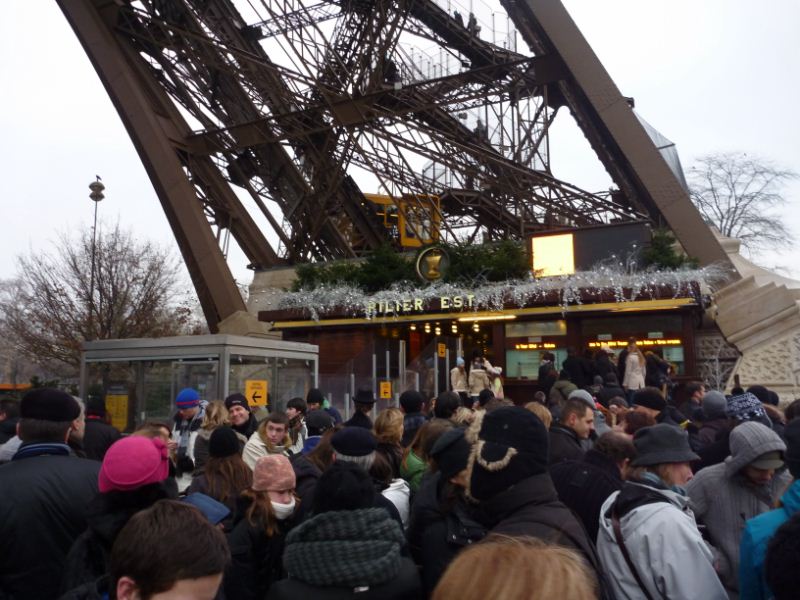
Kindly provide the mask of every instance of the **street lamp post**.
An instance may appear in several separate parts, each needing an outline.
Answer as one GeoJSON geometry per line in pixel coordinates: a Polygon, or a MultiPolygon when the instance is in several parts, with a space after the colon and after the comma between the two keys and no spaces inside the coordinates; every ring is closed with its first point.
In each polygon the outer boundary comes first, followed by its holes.
{"type": "Polygon", "coordinates": [[[94,216],[93,235],[91,253],[91,267],[90,278],[89,301],[89,322],[90,338],[94,337],[93,321],[94,305],[94,289],[95,267],[96,241],[97,213],[99,203],[104,197],[103,191],[104,187],[100,177],[96,175],[96,180],[88,185],[91,192],[89,196],[94,203],[94,216]]]}

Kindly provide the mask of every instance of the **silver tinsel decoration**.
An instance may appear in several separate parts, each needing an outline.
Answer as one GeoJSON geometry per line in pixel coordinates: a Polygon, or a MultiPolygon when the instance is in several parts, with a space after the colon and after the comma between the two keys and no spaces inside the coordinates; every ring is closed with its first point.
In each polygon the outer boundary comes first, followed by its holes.
{"type": "Polygon", "coordinates": [[[708,288],[725,279],[726,271],[718,266],[670,271],[646,271],[636,272],[616,266],[600,267],[594,270],[578,272],[571,275],[512,281],[471,286],[439,283],[419,288],[399,285],[374,294],[366,294],[358,288],[346,285],[330,286],[323,285],[311,290],[292,292],[267,289],[262,292],[272,296],[274,301],[267,303],[275,310],[299,310],[310,319],[318,320],[327,315],[391,319],[397,314],[378,313],[378,303],[394,303],[398,301],[420,299],[425,303],[444,297],[459,297],[474,296],[472,308],[463,307],[464,312],[499,311],[508,305],[520,307],[545,303],[560,306],[564,311],[571,305],[582,304],[587,298],[594,302],[601,302],[611,298],[618,303],[642,300],[695,296],[699,288],[708,288]]]}

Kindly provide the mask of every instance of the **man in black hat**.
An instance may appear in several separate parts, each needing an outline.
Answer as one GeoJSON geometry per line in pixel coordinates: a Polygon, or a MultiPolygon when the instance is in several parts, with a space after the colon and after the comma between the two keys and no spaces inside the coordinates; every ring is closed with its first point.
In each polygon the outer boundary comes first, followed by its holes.
{"type": "Polygon", "coordinates": [[[325,407],[326,399],[321,390],[317,388],[310,388],[307,394],[306,401],[308,411],[319,410],[323,410],[329,414],[334,420],[335,425],[341,424],[343,420],[338,410],[332,405],[325,407]]]}
{"type": "Polygon", "coordinates": [[[354,398],[354,413],[352,417],[343,424],[347,427],[354,426],[372,430],[373,424],[369,414],[371,412],[376,401],[372,391],[368,389],[359,389],[354,398]]]}
{"type": "Polygon", "coordinates": [[[238,433],[249,439],[258,428],[258,421],[250,410],[249,403],[244,395],[240,393],[234,393],[225,398],[225,405],[228,411],[231,428],[238,433]]]}
{"type": "Polygon", "coordinates": [[[475,443],[467,465],[469,485],[467,493],[480,503],[475,518],[490,529],[490,533],[518,537],[534,537],[551,544],[556,544],[579,551],[595,572],[599,587],[602,591],[602,578],[598,560],[594,548],[585,531],[572,512],[560,502],[548,471],[548,433],[543,423],[531,412],[521,407],[501,407],[490,413],[480,413],[468,432],[468,441],[475,443]]]}
{"type": "Polygon", "coordinates": [[[97,493],[99,462],[74,457],[67,443],[70,432],[82,427],[81,408],[72,396],[56,389],[40,388],[28,392],[21,401],[18,431],[22,444],[11,462],[0,468],[0,547],[0,597],[17,598],[57,598],[66,556],[73,542],[87,527],[87,506],[97,493]]]}

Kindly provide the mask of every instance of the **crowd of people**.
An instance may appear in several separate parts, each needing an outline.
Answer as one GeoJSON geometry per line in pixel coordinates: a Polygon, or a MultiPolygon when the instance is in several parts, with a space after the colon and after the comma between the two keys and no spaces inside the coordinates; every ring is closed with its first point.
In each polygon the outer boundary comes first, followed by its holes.
{"type": "Polygon", "coordinates": [[[654,598],[741,599],[794,598],[800,577],[797,534],[800,522],[800,400],[781,410],[774,394],[760,385],[726,395],[695,382],[672,387],[670,368],[648,358],[632,343],[618,359],[608,351],[591,358],[570,353],[557,373],[553,354],[543,356],[539,391],[522,402],[503,396],[502,371],[477,354],[468,364],[460,357],[451,374],[451,389],[429,399],[413,389],[401,393],[398,406],[376,411],[373,392],[359,389],[346,422],[318,388],[258,420],[242,393],[206,403],[192,387],[178,392],[171,422],[149,421],[125,437],[106,423],[102,400],[87,403],[56,389],[36,388],[20,399],[0,401],[0,590],[2,600],[133,598],[265,599],[327,598],[471,600],[481,598],[654,598]],[[648,359],[661,376],[648,379],[648,359]]]}

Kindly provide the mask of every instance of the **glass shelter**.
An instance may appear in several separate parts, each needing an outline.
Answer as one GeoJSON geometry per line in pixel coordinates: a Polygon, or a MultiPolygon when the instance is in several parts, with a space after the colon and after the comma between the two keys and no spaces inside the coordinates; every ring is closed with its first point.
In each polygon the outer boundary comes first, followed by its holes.
{"type": "Polygon", "coordinates": [[[112,422],[120,431],[130,431],[147,420],[166,420],[174,413],[174,399],[181,388],[194,387],[205,401],[222,400],[230,393],[243,392],[257,413],[264,410],[284,410],[288,400],[294,397],[305,398],[308,390],[318,384],[318,347],[307,343],[289,342],[278,339],[217,334],[210,335],[92,341],[84,344],[81,366],[81,398],[103,397],[112,422]]]}

